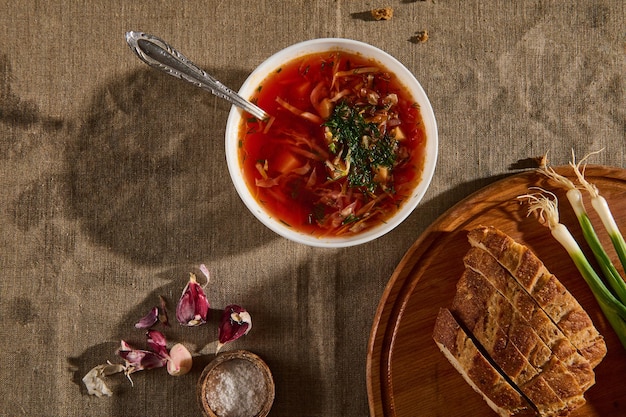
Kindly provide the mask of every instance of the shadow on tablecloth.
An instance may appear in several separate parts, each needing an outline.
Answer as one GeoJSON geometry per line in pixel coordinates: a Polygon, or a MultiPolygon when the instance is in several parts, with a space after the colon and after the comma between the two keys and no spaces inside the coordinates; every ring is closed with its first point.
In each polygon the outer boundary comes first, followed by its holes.
{"type": "Polygon", "coordinates": [[[229,105],[204,91],[152,70],[136,72],[110,83],[97,91],[73,142],[69,143],[67,157],[71,198],[70,213],[80,219],[86,232],[98,242],[141,263],[157,263],[186,259],[199,260],[212,248],[211,257],[221,256],[233,250],[244,250],[255,245],[260,227],[241,227],[247,223],[258,226],[236,195],[228,173],[224,153],[224,134],[229,105]]]}

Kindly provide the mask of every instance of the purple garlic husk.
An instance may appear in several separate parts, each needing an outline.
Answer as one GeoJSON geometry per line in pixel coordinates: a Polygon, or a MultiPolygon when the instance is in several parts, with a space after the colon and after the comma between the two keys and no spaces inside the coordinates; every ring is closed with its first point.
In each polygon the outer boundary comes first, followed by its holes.
{"type": "Polygon", "coordinates": [[[203,288],[197,283],[196,276],[191,272],[189,281],[185,287],[178,303],[176,310],[176,316],[179,323],[186,326],[197,326],[206,323],[210,306],[203,288]]]}
{"type": "Polygon", "coordinates": [[[227,306],[224,310],[221,318],[221,322],[218,331],[218,344],[216,349],[216,353],[227,343],[236,340],[245,335],[248,334],[252,327],[252,322],[250,314],[245,309],[238,305],[233,304],[227,306]]]}
{"type": "Polygon", "coordinates": [[[164,325],[169,327],[169,320],[167,310],[167,302],[164,296],[159,296],[160,303],[160,307],[158,313],[158,320],[164,325]]]}
{"type": "Polygon", "coordinates": [[[153,307],[150,311],[135,324],[135,328],[140,329],[147,329],[153,326],[159,319],[159,311],[158,307],[153,307]]]}
{"type": "Polygon", "coordinates": [[[149,330],[147,333],[147,343],[150,350],[158,354],[163,357],[168,358],[167,341],[165,337],[164,334],[156,330],[149,330]]]}
{"type": "Polygon", "coordinates": [[[121,345],[117,353],[126,362],[122,369],[131,382],[130,374],[139,371],[165,367],[170,375],[175,376],[184,375],[190,371],[193,363],[192,355],[184,345],[180,343],[175,344],[168,352],[167,345],[167,341],[165,335],[156,330],[150,330],[146,333],[147,337],[147,344],[149,350],[135,349],[129,345],[126,341],[122,340],[121,345]]]}
{"type": "Polygon", "coordinates": [[[167,358],[156,352],[147,350],[135,349],[122,339],[121,345],[117,353],[125,362],[125,371],[126,375],[139,371],[158,368],[165,366],[167,362],[167,358]]]}

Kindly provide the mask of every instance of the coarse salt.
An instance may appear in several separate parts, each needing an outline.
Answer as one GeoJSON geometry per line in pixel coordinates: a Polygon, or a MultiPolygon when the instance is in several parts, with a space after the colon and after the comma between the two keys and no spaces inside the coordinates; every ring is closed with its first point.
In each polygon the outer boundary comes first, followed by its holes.
{"type": "Polygon", "coordinates": [[[250,361],[243,359],[232,359],[224,362],[215,367],[210,373],[208,385],[212,387],[206,394],[207,403],[213,412],[220,417],[253,417],[258,415],[267,399],[267,385],[265,377],[261,370],[250,361]]]}

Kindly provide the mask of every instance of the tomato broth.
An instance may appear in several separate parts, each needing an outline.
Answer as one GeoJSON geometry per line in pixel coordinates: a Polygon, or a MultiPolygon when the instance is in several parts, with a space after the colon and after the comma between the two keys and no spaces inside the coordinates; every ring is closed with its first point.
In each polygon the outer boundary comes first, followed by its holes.
{"type": "Polygon", "coordinates": [[[426,137],[419,107],[409,93],[392,74],[378,62],[340,50],[303,56],[279,68],[262,82],[251,99],[273,117],[267,120],[257,120],[253,116],[243,120],[240,129],[239,153],[247,186],[269,214],[295,230],[320,237],[346,236],[367,230],[388,220],[407,199],[420,180],[423,168],[426,137]]]}

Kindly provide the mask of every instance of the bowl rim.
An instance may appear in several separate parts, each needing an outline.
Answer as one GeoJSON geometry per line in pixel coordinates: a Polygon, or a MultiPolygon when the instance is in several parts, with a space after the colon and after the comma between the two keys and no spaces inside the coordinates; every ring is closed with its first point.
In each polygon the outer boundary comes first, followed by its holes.
{"type": "Polygon", "coordinates": [[[394,73],[419,105],[426,132],[426,146],[421,179],[414,189],[409,200],[404,202],[398,211],[385,222],[361,233],[345,237],[319,237],[296,231],[274,218],[259,205],[241,174],[238,152],[238,143],[239,127],[244,111],[234,106],[230,110],[226,125],[225,142],[227,165],[231,179],[240,198],[251,213],[268,228],[284,238],[309,246],[331,248],[338,248],[354,246],[372,241],[390,232],[402,223],[415,209],[424,196],[434,176],[438,155],[438,133],[437,124],[432,106],[422,86],[410,70],[396,58],[379,48],[361,41],[339,37],[337,38],[317,38],[296,43],[278,51],[266,59],[253,70],[239,89],[239,94],[246,98],[251,96],[259,84],[272,72],[285,63],[312,53],[336,50],[359,54],[380,61],[384,67],[394,73]]]}

